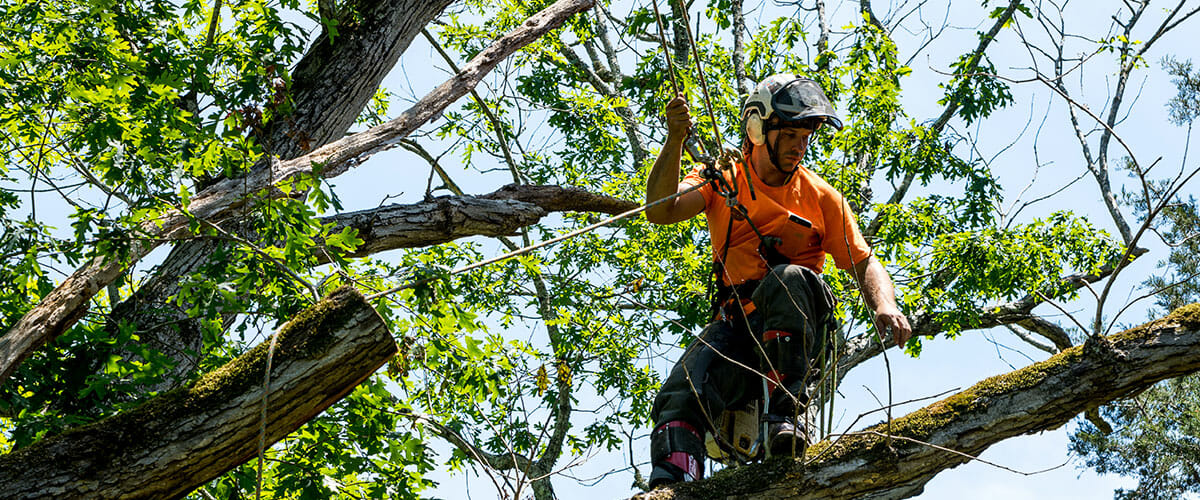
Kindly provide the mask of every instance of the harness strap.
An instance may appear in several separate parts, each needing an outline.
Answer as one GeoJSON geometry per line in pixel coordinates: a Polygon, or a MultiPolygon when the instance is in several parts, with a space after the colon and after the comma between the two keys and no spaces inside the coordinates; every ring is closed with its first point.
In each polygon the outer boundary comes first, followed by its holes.
{"type": "MultiPolygon", "coordinates": [[[[723,312],[730,316],[726,308],[733,305],[734,297],[743,298],[737,311],[742,315],[747,315],[755,309],[749,298],[759,281],[752,280],[733,287],[724,284],[722,277],[724,273],[724,264],[728,255],[735,212],[741,215],[760,241],[758,251],[770,267],[791,262],[775,248],[782,241],[777,237],[763,234],[750,217],[747,208],[737,199],[738,191],[735,176],[733,186],[728,182],[723,174],[711,165],[702,170],[702,175],[712,183],[717,194],[725,198],[726,204],[731,210],[720,258],[714,260],[713,267],[716,292],[712,299],[711,309],[714,317],[723,312]]],[[[752,187],[753,182],[747,173],[747,184],[752,187]]]]}
{"type": "MultiPolygon", "coordinates": [[[[756,309],[750,298],[760,282],[759,280],[749,280],[738,285],[730,286],[718,278],[714,280],[716,287],[716,292],[713,296],[712,303],[712,315],[724,314],[727,319],[736,315],[742,316],[748,315],[756,309]]],[[[719,276],[720,262],[714,262],[714,267],[717,267],[719,276]]]]}

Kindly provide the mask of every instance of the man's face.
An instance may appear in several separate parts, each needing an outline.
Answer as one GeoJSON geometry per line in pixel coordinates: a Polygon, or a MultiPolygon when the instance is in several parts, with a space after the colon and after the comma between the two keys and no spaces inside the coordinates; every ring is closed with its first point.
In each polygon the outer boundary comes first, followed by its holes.
{"type": "Polygon", "coordinates": [[[766,138],[775,150],[781,169],[789,169],[799,163],[807,148],[810,136],[815,131],[810,127],[814,125],[807,123],[801,126],[792,126],[770,131],[766,134],[766,138]]]}

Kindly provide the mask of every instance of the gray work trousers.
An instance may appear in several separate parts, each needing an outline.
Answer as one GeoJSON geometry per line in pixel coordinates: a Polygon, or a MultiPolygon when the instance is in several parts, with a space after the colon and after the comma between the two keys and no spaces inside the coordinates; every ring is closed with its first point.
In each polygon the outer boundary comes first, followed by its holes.
{"type": "Polygon", "coordinates": [[[809,400],[807,385],[819,378],[822,355],[834,344],[828,340],[838,329],[834,313],[835,299],[820,275],[802,266],[780,265],[771,269],[754,290],[752,298],[756,310],[744,316],[737,312],[741,309],[735,301],[723,318],[710,323],[688,347],[668,375],[655,399],[651,414],[655,427],[667,422],[682,420],[699,429],[711,430],[723,410],[737,408],[762,395],[763,376],[771,376],[778,385],[771,393],[767,411],[769,419],[793,419],[803,412],[809,400]]]}

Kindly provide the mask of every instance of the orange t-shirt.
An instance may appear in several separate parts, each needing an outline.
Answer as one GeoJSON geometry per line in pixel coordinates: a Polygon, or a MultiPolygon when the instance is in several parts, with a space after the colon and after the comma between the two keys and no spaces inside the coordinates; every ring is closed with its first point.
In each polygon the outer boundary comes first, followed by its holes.
{"type": "MultiPolygon", "coordinates": [[[[847,269],[871,255],[870,250],[860,232],[854,215],[841,194],[817,175],[800,165],[787,184],[780,186],[769,186],[763,183],[752,169],[737,165],[738,199],[762,234],[781,238],[782,242],[777,248],[793,264],[802,265],[820,273],[823,269],[826,253],[832,256],[838,269],[847,269]],[[756,199],[752,199],[746,184],[748,177],[752,178],[756,199]]],[[[767,262],[758,252],[759,238],[745,220],[733,220],[723,282],[733,285],[761,278],[767,273],[767,262]]],[[[720,262],[729,223],[731,209],[710,183],[698,189],[705,199],[705,212],[712,241],[714,260],[720,262]]],[[[692,170],[681,183],[692,186],[705,182],[699,166],[692,170]]]]}

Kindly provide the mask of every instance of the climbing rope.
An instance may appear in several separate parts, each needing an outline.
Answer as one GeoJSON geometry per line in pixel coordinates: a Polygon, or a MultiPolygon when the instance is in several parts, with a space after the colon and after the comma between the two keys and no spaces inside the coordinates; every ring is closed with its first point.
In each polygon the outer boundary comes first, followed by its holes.
{"type": "MultiPolygon", "coordinates": [[[[703,162],[707,165],[702,174],[713,186],[715,193],[726,199],[726,204],[731,210],[730,227],[726,232],[726,243],[723,251],[714,255],[717,281],[729,276],[725,266],[734,212],[741,214],[760,241],[766,242],[769,237],[763,234],[749,216],[748,211],[738,198],[737,164],[728,152],[722,151],[710,162],[703,162]],[[727,182],[721,167],[727,167],[731,172],[732,182],[727,182]]],[[[821,378],[816,381],[817,391],[818,403],[820,410],[828,419],[820,418],[821,434],[833,429],[834,413],[834,399],[832,392],[836,391],[838,374],[837,366],[840,354],[837,336],[840,329],[828,331],[826,341],[829,352],[822,351],[816,361],[821,368],[821,378]]],[[[707,80],[687,15],[686,6],[680,1],[683,23],[688,35],[689,47],[696,62],[696,67],[702,88],[706,110],[710,118],[716,143],[720,147],[721,139],[707,84],[707,80]]],[[[659,39],[675,95],[681,95],[671,59],[660,14],[657,5],[657,0],[651,0],[659,33],[659,39]]],[[[892,388],[890,364],[884,352],[884,360],[887,367],[888,385],[888,423],[891,424],[892,388]]],[[[745,180],[751,196],[755,200],[751,170],[742,150],[741,163],[746,170],[745,180]]],[[[731,287],[732,297],[748,327],[743,301],[735,287],[731,287]]],[[[876,324],[871,321],[877,340],[882,344],[886,344],[885,334],[891,332],[881,332],[876,324]]],[[[846,224],[849,220],[846,208],[846,201],[843,196],[841,207],[842,224],[846,224]]],[[[851,272],[856,282],[861,284],[865,278],[852,267],[851,272]]],[[[858,295],[859,302],[868,310],[872,310],[861,291],[858,295]]],[[[757,348],[766,358],[763,344],[754,336],[757,348]]],[[[849,242],[844,241],[848,259],[853,263],[849,242]]],[[[715,427],[712,417],[705,411],[703,416],[715,427]]],[[[787,394],[795,400],[797,396],[786,390],[787,394]]],[[[843,228],[843,238],[849,238],[848,234],[843,228]]],[[[769,402],[764,400],[764,411],[769,402]]],[[[812,421],[806,417],[806,426],[812,421]]],[[[787,293],[791,295],[790,289],[786,287],[787,293]]],[[[845,167],[843,163],[843,176],[845,167]]]]}
{"type": "Polygon", "coordinates": [[[696,67],[704,98],[705,105],[712,124],[715,143],[719,149],[722,142],[716,118],[713,110],[706,80],[707,80],[693,35],[689,23],[686,6],[682,0],[678,0],[678,4],[681,12],[683,24],[687,33],[690,47],[696,67]]]}
{"type": "Polygon", "coordinates": [[[652,0],[656,23],[658,28],[659,37],[672,87],[675,95],[679,95],[680,91],[675,72],[674,67],[671,61],[667,43],[665,38],[665,34],[659,11],[657,5],[657,0],[652,0]]]}
{"type": "MultiPolygon", "coordinates": [[[[451,270],[443,275],[418,279],[366,297],[369,299],[379,298],[404,290],[427,284],[441,277],[460,274],[482,267],[507,260],[576,236],[580,235],[640,213],[649,208],[677,198],[697,190],[709,183],[714,183],[715,191],[727,199],[727,205],[740,208],[740,213],[746,215],[747,211],[736,199],[737,189],[736,164],[729,154],[723,152],[718,155],[712,155],[703,172],[706,182],[699,183],[683,190],[601,221],[539,243],[520,248],[499,256],[465,265],[451,270]],[[729,184],[721,173],[719,166],[728,166],[733,173],[733,182],[729,184]]],[[[713,125],[713,130],[718,146],[721,142],[715,114],[712,108],[704,72],[699,60],[699,56],[690,27],[686,27],[693,57],[696,61],[707,110],[713,125]]],[[[674,68],[671,62],[657,5],[657,0],[652,0],[660,37],[672,85],[678,96],[679,90],[674,68]]],[[[686,26],[686,7],[681,1],[679,5],[683,12],[686,26]]],[[[755,226],[756,234],[762,235],[755,226]]]]}

